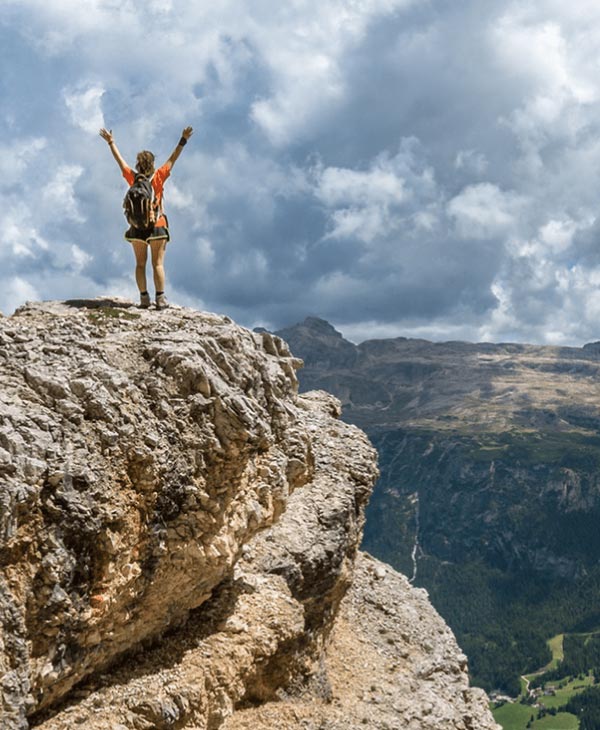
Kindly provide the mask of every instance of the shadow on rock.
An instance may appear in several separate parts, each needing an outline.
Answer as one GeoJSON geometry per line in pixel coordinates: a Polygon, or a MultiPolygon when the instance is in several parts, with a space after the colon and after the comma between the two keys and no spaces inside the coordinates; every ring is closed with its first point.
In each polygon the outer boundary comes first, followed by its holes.
{"type": "Polygon", "coordinates": [[[128,652],[104,674],[98,674],[81,682],[64,701],[29,718],[30,726],[34,728],[68,708],[76,705],[83,699],[102,687],[125,686],[132,680],[154,675],[159,671],[171,669],[181,663],[186,652],[197,648],[212,635],[221,631],[228,618],[235,613],[238,599],[241,595],[254,593],[256,589],[243,579],[227,579],[216,587],[211,598],[201,606],[190,611],[189,618],[185,623],[166,632],[163,636],[138,646],[136,650],[128,652]]]}
{"type": "Polygon", "coordinates": [[[136,308],[136,305],[132,302],[127,300],[107,298],[103,298],[101,299],[79,299],[65,300],[64,304],[71,307],[80,309],[84,308],[88,309],[119,308],[123,309],[136,308]]]}

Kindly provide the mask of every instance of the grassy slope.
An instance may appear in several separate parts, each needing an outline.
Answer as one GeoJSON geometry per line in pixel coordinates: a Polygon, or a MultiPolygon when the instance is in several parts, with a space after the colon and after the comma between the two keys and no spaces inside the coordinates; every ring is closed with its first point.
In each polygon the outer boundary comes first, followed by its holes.
{"type": "Polygon", "coordinates": [[[541,719],[534,722],[531,726],[532,730],[578,730],[579,726],[579,721],[575,716],[569,713],[559,713],[555,716],[548,715],[541,719]]]}
{"type": "MultiPolygon", "coordinates": [[[[593,677],[589,676],[583,680],[576,678],[571,680],[562,688],[556,690],[556,695],[544,697],[543,702],[548,709],[561,707],[567,703],[571,697],[586,688],[593,685],[593,677]]],[[[557,685],[554,682],[548,684],[557,685]]]]}
{"type": "MultiPolygon", "coordinates": [[[[500,708],[493,710],[493,714],[496,721],[502,726],[503,730],[526,730],[526,726],[532,715],[537,718],[537,710],[526,705],[522,705],[518,704],[505,704],[500,708]]],[[[535,719],[531,726],[531,730],[578,730],[579,726],[579,721],[575,716],[569,713],[559,713],[554,716],[548,715],[540,719],[535,719]]]]}
{"type": "MultiPolygon", "coordinates": [[[[518,703],[508,703],[492,711],[495,719],[506,730],[526,730],[526,726],[532,715],[537,718],[537,709],[518,703]]],[[[572,695],[593,684],[593,677],[589,676],[582,680],[575,678],[556,691],[556,695],[544,697],[543,702],[548,709],[557,708],[564,705],[572,695]]],[[[531,726],[532,730],[577,730],[579,726],[579,720],[572,714],[561,712],[554,716],[548,715],[540,719],[535,719],[531,726]]],[[[542,671],[555,668],[564,657],[563,644],[564,634],[559,634],[548,640],[548,646],[552,653],[552,660],[542,671]]],[[[526,684],[521,679],[522,695],[524,697],[526,684]]],[[[528,675],[529,680],[535,675],[528,675]]],[[[555,685],[559,683],[551,683],[555,685]]]]}
{"type": "Polygon", "coordinates": [[[548,645],[552,653],[553,658],[551,663],[548,669],[553,669],[557,667],[559,662],[564,659],[564,649],[563,651],[564,634],[559,634],[548,641],[548,645]]]}
{"type": "Polygon", "coordinates": [[[523,705],[518,703],[507,703],[500,707],[492,710],[494,718],[502,727],[505,730],[524,730],[532,715],[536,715],[536,710],[527,705],[523,705]]]}

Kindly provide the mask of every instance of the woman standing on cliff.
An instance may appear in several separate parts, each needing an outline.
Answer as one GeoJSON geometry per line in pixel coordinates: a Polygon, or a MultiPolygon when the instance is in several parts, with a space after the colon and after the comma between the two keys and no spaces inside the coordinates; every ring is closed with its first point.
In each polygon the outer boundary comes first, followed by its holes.
{"type": "Polygon", "coordinates": [[[145,150],[138,153],[135,171],[129,167],[121,155],[113,139],[112,130],[100,129],[100,135],[107,143],[128,184],[133,185],[137,174],[141,174],[150,180],[154,194],[153,206],[156,210],[155,220],[146,228],[129,227],[124,238],[132,244],[136,260],[135,277],[140,294],[140,307],[147,309],[150,305],[150,296],[147,290],[146,269],[148,246],[150,247],[156,297],[155,301],[157,309],[165,309],[168,305],[164,292],[165,286],[164,259],[167,243],[170,239],[167,218],[163,210],[163,192],[164,184],[187,141],[193,133],[193,127],[189,126],[184,129],[180,140],[167,161],[155,171],[154,164],[155,158],[152,152],[145,150]]]}

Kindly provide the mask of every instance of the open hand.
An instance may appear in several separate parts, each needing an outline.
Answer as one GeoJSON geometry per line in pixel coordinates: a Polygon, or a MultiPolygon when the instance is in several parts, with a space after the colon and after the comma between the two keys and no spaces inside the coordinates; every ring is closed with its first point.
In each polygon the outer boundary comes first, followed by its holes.
{"type": "Polygon", "coordinates": [[[103,128],[102,128],[99,133],[102,138],[109,144],[110,144],[114,141],[113,139],[112,130],[107,130],[103,128]]]}
{"type": "Polygon", "coordinates": [[[192,136],[193,132],[193,127],[189,126],[184,129],[181,136],[187,140],[192,136]]]}

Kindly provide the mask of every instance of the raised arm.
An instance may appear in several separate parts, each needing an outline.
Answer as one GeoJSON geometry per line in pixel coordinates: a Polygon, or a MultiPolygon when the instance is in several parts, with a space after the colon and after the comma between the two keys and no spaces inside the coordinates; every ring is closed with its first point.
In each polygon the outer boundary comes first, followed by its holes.
{"type": "Polygon", "coordinates": [[[100,131],[100,136],[107,142],[110,149],[114,158],[119,166],[122,172],[129,167],[121,155],[113,139],[112,130],[107,130],[103,128],[100,131]]]}
{"type": "Polygon", "coordinates": [[[181,138],[177,145],[168,159],[165,164],[171,169],[181,153],[187,141],[193,134],[193,130],[190,125],[183,130],[181,138]]]}

